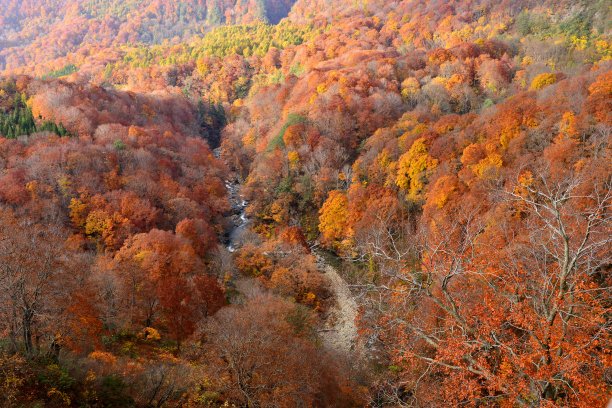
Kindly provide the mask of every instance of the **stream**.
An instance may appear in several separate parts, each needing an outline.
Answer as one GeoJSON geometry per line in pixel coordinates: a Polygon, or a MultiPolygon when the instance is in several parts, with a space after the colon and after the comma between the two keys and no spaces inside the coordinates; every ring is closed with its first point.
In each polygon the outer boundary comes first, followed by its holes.
{"type": "Polygon", "coordinates": [[[244,244],[243,239],[244,234],[248,229],[250,221],[246,215],[246,209],[248,202],[241,196],[240,192],[241,184],[236,180],[225,181],[226,190],[227,189],[232,211],[230,218],[232,224],[225,241],[226,247],[230,253],[234,251],[244,244]]]}
{"type": "MultiPolygon", "coordinates": [[[[237,175],[233,174],[229,179],[225,180],[225,187],[227,191],[231,208],[231,212],[228,217],[231,223],[224,237],[224,243],[228,251],[233,253],[244,244],[243,239],[244,234],[248,229],[250,222],[246,214],[246,210],[248,203],[241,194],[241,184],[237,175]]],[[[213,150],[214,157],[221,159],[221,148],[219,147],[213,150]]]]}

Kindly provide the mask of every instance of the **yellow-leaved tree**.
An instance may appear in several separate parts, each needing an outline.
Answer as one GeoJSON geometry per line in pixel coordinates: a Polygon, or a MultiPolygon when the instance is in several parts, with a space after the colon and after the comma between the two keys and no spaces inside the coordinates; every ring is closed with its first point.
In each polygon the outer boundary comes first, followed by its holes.
{"type": "Polygon", "coordinates": [[[348,217],[348,198],[344,192],[338,190],[334,190],[329,193],[328,197],[319,212],[319,229],[322,234],[324,243],[332,246],[337,247],[340,241],[347,235],[348,217]]]}
{"type": "Polygon", "coordinates": [[[415,201],[422,198],[422,193],[428,178],[437,166],[438,160],[430,156],[427,149],[424,138],[419,138],[414,142],[409,150],[400,157],[397,172],[396,185],[402,190],[406,192],[408,198],[415,201]]]}

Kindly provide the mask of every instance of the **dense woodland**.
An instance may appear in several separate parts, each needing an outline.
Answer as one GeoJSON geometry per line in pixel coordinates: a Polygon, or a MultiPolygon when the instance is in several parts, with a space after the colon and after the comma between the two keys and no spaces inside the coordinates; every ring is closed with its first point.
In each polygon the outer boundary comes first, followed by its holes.
{"type": "Polygon", "coordinates": [[[612,45],[609,1],[492,0],[353,0],[0,1],[0,406],[15,407],[604,407],[612,395],[611,312],[612,218],[612,45]],[[328,269],[337,270],[357,311],[349,323],[357,327],[347,349],[328,342],[344,302],[328,269]],[[238,249],[227,246],[237,215],[232,185],[239,185],[249,223],[238,249]]]}

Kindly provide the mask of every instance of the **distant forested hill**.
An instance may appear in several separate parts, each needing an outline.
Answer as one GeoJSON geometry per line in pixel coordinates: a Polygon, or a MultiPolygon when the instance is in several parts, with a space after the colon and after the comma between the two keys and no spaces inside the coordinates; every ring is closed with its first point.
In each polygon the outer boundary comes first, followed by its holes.
{"type": "Polygon", "coordinates": [[[612,273],[612,40],[610,0],[296,0],[86,1],[0,0],[0,145],[0,407],[316,407],[530,407],[604,407],[612,393],[611,315],[612,273]]]}
{"type": "Polygon", "coordinates": [[[90,47],[100,48],[129,43],[160,43],[165,40],[175,42],[189,38],[222,24],[238,24],[258,22],[276,23],[288,14],[294,0],[186,0],[182,1],[164,0],[145,1],[141,0],[78,0],[74,1],[42,0],[7,0],[0,2],[0,69],[9,69],[34,63],[39,63],[61,57],[71,52],[90,53],[90,47]]]}

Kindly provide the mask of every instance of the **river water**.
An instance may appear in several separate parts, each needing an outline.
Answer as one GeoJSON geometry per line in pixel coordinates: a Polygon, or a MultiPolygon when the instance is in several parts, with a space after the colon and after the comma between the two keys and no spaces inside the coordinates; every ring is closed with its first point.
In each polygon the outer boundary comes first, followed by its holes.
{"type": "Polygon", "coordinates": [[[243,241],[244,233],[248,230],[250,222],[246,214],[246,209],[248,202],[244,199],[240,193],[241,185],[235,180],[225,182],[232,210],[231,221],[231,226],[229,230],[225,244],[229,252],[233,252],[238,248],[243,245],[243,241]]]}
{"type": "MultiPolygon", "coordinates": [[[[225,185],[230,203],[231,207],[231,212],[229,216],[230,222],[225,234],[224,243],[229,252],[234,252],[244,244],[243,240],[245,232],[249,229],[250,221],[246,214],[246,210],[248,203],[241,194],[241,184],[238,179],[237,175],[233,175],[225,181],[225,185]]],[[[221,154],[220,147],[213,150],[214,157],[220,158],[221,154]]]]}

